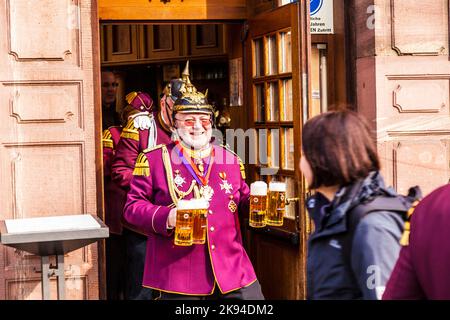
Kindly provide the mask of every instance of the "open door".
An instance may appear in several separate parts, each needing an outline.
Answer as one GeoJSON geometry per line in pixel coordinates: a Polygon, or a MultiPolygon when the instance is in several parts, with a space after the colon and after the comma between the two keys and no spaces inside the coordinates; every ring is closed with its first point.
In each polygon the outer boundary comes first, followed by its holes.
{"type": "MultiPolygon", "coordinates": [[[[96,1],[74,0],[65,0],[22,1],[0,0],[0,209],[0,220],[8,219],[81,214],[97,214],[97,208],[101,213],[101,202],[97,203],[97,189],[96,174],[101,174],[99,103],[96,102],[99,81],[97,12],[96,1]]],[[[41,299],[41,266],[39,257],[24,252],[0,245],[0,299],[41,299]]],[[[67,254],[65,258],[65,298],[70,299],[99,299],[98,244],[92,244],[67,254]]],[[[51,299],[56,298],[56,279],[51,278],[51,299]]],[[[56,264],[52,257],[50,262],[52,266],[56,264]]]]}
{"type": "Polygon", "coordinates": [[[280,7],[258,15],[248,21],[248,32],[245,45],[246,103],[250,111],[249,128],[255,128],[258,133],[258,163],[249,166],[250,180],[281,181],[287,182],[287,198],[299,197],[299,201],[286,205],[286,213],[283,226],[258,229],[247,227],[246,235],[247,247],[266,298],[271,299],[303,299],[306,293],[305,284],[306,238],[309,231],[309,222],[305,214],[304,206],[305,190],[303,179],[298,168],[301,152],[301,127],[309,112],[309,49],[310,45],[309,28],[309,15],[308,0],[280,7]]]}

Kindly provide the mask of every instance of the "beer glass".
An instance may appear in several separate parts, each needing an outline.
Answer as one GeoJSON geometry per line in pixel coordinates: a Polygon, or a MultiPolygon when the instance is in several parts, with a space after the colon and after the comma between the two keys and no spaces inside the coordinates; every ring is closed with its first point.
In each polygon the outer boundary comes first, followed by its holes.
{"type": "Polygon", "coordinates": [[[261,228],[266,226],[266,220],[265,222],[267,210],[267,184],[262,181],[256,181],[250,185],[250,215],[249,226],[256,228],[261,228]]]}
{"type": "Polygon", "coordinates": [[[193,244],[203,244],[206,242],[207,222],[207,216],[209,204],[207,200],[203,198],[198,199],[194,199],[190,201],[193,212],[194,221],[193,222],[193,244]]]}
{"type": "Polygon", "coordinates": [[[177,207],[177,211],[175,231],[175,235],[174,244],[180,246],[189,246],[193,244],[193,226],[194,216],[192,206],[190,202],[185,200],[179,200],[177,207]]]}
{"type": "Polygon", "coordinates": [[[272,226],[283,226],[283,220],[285,212],[286,190],[286,184],[282,182],[269,182],[268,201],[268,209],[266,219],[266,224],[272,226]]]}

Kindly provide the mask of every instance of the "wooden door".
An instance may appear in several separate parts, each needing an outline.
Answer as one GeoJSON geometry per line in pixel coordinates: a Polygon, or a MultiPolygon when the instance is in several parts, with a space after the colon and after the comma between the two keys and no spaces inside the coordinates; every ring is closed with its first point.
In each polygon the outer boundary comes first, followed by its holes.
{"type": "Polygon", "coordinates": [[[303,203],[305,190],[298,167],[301,150],[301,125],[308,116],[309,97],[308,72],[310,47],[308,9],[305,4],[308,0],[284,6],[258,15],[248,21],[248,36],[246,42],[246,57],[245,64],[247,103],[250,109],[249,127],[257,130],[259,139],[257,145],[258,163],[250,168],[252,180],[283,181],[287,183],[287,197],[299,197],[301,201],[287,205],[284,225],[280,227],[268,227],[260,229],[247,228],[246,239],[250,254],[265,296],[270,299],[301,299],[305,297],[305,266],[306,238],[309,231],[303,203]]]}
{"type": "MultiPolygon", "coordinates": [[[[97,214],[96,165],[96,145],[100,146],[99,122],[95,123],[95,114],[100,115],[100,109],[94,97],[94,83],[100,83],[98,74],[93,71],[99,68],[96,54],[98,46],[98,25],[96,13],[96,1],[86,0],[43,0],[37,1],[17,0],[0,0],[0,206],[0,220],[8,219],[77,214],[97,214]]],[[[41,270],[39,257],[0,245],[0,299],[41,299],[41,270]]],[[[68,254],[65,259],[66,299],[97,299],[99,295],[98,254],[96,243],[68,254]]],[[[53,300],[56,296],[56,278],[51,283],[53,300]]],[[[101,166],[97,172],[101,173],[101,166]]]]}

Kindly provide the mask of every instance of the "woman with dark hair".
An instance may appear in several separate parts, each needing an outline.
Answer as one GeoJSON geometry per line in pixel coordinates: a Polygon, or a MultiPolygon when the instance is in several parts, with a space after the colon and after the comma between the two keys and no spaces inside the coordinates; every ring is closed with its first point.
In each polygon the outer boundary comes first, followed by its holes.
{"type": "Polygon", "coordinates": [[[398,213],[390,211],[381,211],[363,216],[360,220],[352,219],[354,209],[381,194],[396,197],[396,192],[390,188],[386,188],[379,172],[380,166],[375,144],[366,121],[353,111],[335,111],[325,113],[309,120],[304,126],[302,140],[302,153],[300,168],[306,179],[310,189],[314,189],[316,193],[306,201],[307,208],[316,228],[309,240],[307,266],[307,290],[309,299],[380,299],[392,269],[397,259],[400,248],[399,240],[402,234],[404,221],[398,213]]]}

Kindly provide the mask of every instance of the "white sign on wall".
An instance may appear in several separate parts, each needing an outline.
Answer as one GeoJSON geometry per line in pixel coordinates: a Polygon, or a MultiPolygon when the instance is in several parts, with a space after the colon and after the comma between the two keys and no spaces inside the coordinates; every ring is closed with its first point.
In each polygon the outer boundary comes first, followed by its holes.
{"type": "Polygon", "coordinates": [[[334,29],[333,0],[310,0],[310,20],[311,34],[334,34],[334,29]]]}

